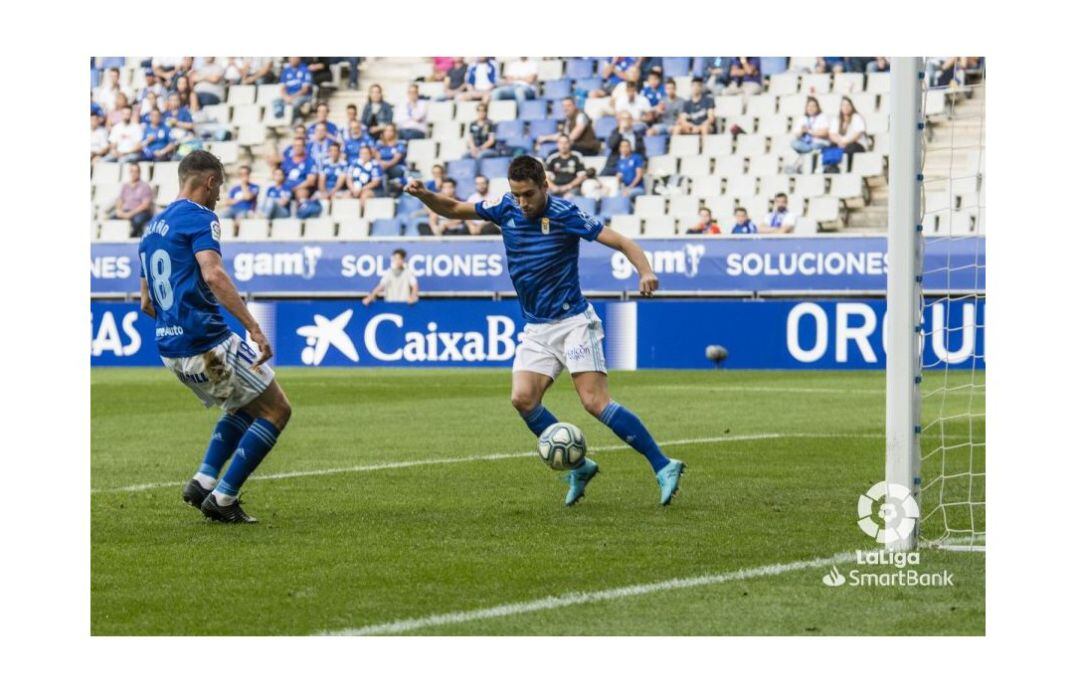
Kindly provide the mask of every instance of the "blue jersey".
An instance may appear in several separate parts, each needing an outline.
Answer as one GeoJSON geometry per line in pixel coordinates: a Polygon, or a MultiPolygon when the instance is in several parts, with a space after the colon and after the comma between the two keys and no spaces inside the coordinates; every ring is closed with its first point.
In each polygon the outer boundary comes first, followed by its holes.
{"type": "MultiPolygon", "coordinates": [[[[617,160],[616,169],[621,183],[628,186],[633,182],[636,177],[637,168],[644,169],[644,160],[640,154],[632,153],[627,157],[621,157],[617,160]]],[[[638,185],[642,185],[641,180],[638,185]]]]}
{"type": "Polygon", "coordinates": [[[285,171],[286,179],[284,184],[287,189],[291,191],[299,185],[303,184],[312,173],[318,173],[318,168],[314,160],[310,157],[307,157],[298,162],[291,158],[285,160],[282,164],[281,168],[285,171]]]}
{"type": "Polygon", "coordinates": [[[156,314],[156,341],[162,357],[186,357],[205,353],[227,339],[230,333],[215,297],[203,280],[195,254],[200,251],[211,250],[220,254],[220,225],[213,211],[186,199],[180,199],[173,202],[150,221],[139,244],[140,276],[146,279],[156,314]]]}
{"type": "MultiPolygon", "coordinates": [[[[249,212],[254,211],[260,188],[257,184],[248,183],[247,188],[253,197],[249,200],[241,200],[231,204],[231,210],[234,212],[249,212]]],[[[243,189],[243,185],[236,185],[229,190],[228,195],[229,200],[235,199],[243,189]]]]}
{"type": "Polygon", "coordinates": [[[511,194],[506,194],[500,200],[475,203],[477,216],[500,226],[505,247],[508,271],[516,291],[525,319],[532,323],[548,323],[584,312],[588,305],[581,291],[578,265],[580,239],[595,241],[603,228],[603,223],[567,200],[549,195],[545,211],[534,220],[526,217],[511,194]]]}
{"type": "Polygon", "coordinates": [[[366,163],[359,161],[354,163],[350,172],[350,176],[355,185],[363,187],[375,179],[382,179],[384,174],[382,169],[378,162],[374,160],[370,160],[366,163]]]}
{"type": "Polygon", "coordinates": [[[731,229],[731,234],[758,234],[758,229],[755,223],[751,220],[747,220],[744,224],[734,224],[731,229]]]}
{"type": "MultiPolygon", "coordinates": [[[[331,122],[328,121],[324,123],[329,138],[336,141],[340,141],[339,131],[338,126],[331,122]]],[[[317,123],[312,123],[307,130],[307,136],[309,140],[313,139],[317,123]]]]}
{"type": "Polygon", "coordinates": [[[650,85],[646,84],[641,91],[642,96],[647,100],[652,107],[656,107],[665,97],[665,90],[663,86],[661,86],[654,88],[650,85]]]}
{"type": "Polygon", "coordinates": [[[320,171],[325,177],[325,186],[328,191],[333,190],[337,184],[338,180],[346,175],[348,171],[348,164],[344,159],[340,159],[336,162],[332,162],[328,160],[321,166],[320,171]]]}
{"type": "Polygon", "coordinates": [[[299,93],[304,86],[312,84],[312,77],[308,68],[305,64],[301,63],[296,67],[287,64],[282,70],[279,82],[284,85],[287,95],[293,95],[299,93]]]}
{"type": "Polygon", "coordinates": [[[153,157],[154,153],[164,149],[170,144],[170,130],[163,122],[156,126],[147,123],[144,127],[144,140],[150,140],[144,150],[144,154],[148,159],[153,157]]]}
{"type": "Polygon", "coordinates": [[[375,148],[375,142],[367,133],[363,133],[359,138],[348,137],[344,140],[343,153],[350,164],[356,161],[359,157],[361,148],[365,146],[375,148]]]}

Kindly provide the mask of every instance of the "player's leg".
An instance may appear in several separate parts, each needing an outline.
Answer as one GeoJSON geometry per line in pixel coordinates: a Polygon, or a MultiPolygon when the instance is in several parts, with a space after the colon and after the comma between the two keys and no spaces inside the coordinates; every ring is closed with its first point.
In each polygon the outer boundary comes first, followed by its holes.
{"type": "Polygon", "coordinates": [[[236,449],[238,444],[250,425],[254,422],[254,418],[242,411],[225,412],[215,426],[202,462],[195,474],[183,490],[183,500],[196,508],[200,507],[205,498],[215,487],[222,469],[236,449]]]}
{"type": "Polygon", "coordinates": [[[517,347],[513,366],[512,377],[511,403],[532,432],[538,436],[549,426],[559,421],[542,403],[543,396],[562,370],[562,365],[554,351],[545,347],[542,342],[543,327],[526,326],[524,339],[517,347]]]}

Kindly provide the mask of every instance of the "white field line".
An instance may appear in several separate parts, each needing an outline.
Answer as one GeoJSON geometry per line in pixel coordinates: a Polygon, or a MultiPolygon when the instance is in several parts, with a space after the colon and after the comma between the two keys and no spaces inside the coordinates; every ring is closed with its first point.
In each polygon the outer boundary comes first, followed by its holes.
{"type": "Polygon", "coordinates": [[[796,571],[825,567],[854,560],[854,553],[844,552],[832,556],[781,564],[775,564],[717,574],[675,579],[646,584],[630,585],[612,589],[552,596],[532,601],[504,604],[482,609],[430,615],[423,617],[320,633],[324,635],[343,636],[400,634],[422,629],[557,609],[571,606],[636,597],[653,593],[721,584],[763,577],[770,577],[796,571]]]}
{"type": "Polygon", "coordinates": [[[851,389],[824,387],[789,387],[704,385],[705,384],[691,384],[689,385],[655,385],[648,387],[654,389],[680,391],[685,390],[696,390],[715,391],[720,393],[727,392],[750,392],[792,394],[862,394],[879,395],[884,399],[885,393],[884,387],[880,389],[851,389]]]}

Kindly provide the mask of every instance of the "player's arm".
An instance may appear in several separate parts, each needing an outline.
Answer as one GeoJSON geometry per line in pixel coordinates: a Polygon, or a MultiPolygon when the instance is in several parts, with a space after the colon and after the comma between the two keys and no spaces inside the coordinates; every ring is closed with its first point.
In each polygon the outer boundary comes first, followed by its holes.
{"type": "Polygon", "coordinates": [[[143,313],[152,318],[156,318],[156,313],[149,292],[148,284],[145,278],[140,278],[140,307],[143,313]]]}
{"type": "Polygon", "coordinates": [[[384,289],[385,285],[385,277],[379,280],[381,281],[363,298],[362,303],[366,306],[370,306],[384,289]]]}
{"type": "Polygon", "coordinates": [[[213,250],[203,250],[196,253],[196,259],[199,264],[202,277],[222,306],[239,320],[260,350],[260,357],[254,366],[259,366],[272,357],[272,350],[268,341],[261,328],[249,311],[245,303],[224,268],[220,254],[213,250]]]}
{"type": "Polygon", "coordinates": [[[623,253],[635,268],[639,276],[639,290],[643,296],[650,297],[658,289],[659,281],[641,247],[634,241],[610,228],[605,226],[596,239],[600,243],[608,247],[623,253]]]}
{"type": "Polygon", "coordinates": [[[446,218],[462,220],[478,220],[482,219],[477,213],[474,205],[435,193],[427,189],[421,181],[413,179],[407,184],[404,191],[417,198],[430,210],[437,215],[446,218]]]}

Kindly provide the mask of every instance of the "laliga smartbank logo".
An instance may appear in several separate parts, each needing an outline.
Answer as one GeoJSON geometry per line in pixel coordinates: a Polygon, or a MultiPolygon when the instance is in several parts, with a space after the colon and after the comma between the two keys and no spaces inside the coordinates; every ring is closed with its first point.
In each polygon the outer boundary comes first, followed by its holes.
{"type": "MultiPolygon", "coordinates": [[[[919,571],[920,552],[896,552],[880,549],[868,551],[856,551],[856,567],[843,574],[834,564],[821,581],[830,587],[852,586],[856,587],[923,586],[941,587],[954,585],[954,574],[948,571],[932,573],[919,571]]],[[[910,490],[905,486],[882,481],[873,486],[858,499],[858,526],[866,534],[883,545],[907,539],[914,533],[920,512],[918,504],[910,490]]]]}

